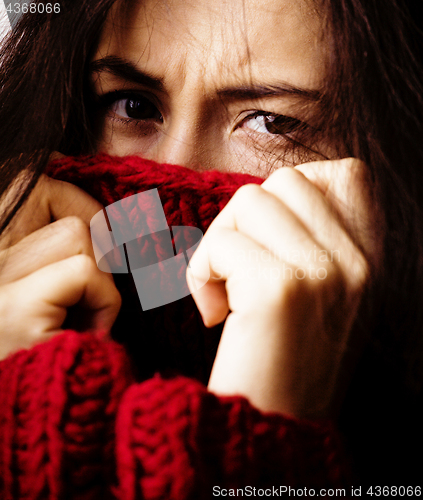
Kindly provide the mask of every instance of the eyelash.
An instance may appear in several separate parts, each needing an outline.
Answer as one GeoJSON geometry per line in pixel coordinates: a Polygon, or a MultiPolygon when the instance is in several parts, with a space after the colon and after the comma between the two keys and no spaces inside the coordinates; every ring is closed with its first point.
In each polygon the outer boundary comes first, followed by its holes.
{"type": "Polygon", "coordinates": [[[291,138],[292,134],[298,132],[306,126],[304,123],[297,119],[289,116],[270,113],[262,111],[254,111],[246,116],[237,127],[242,127],[252,120],[257,119],[257,124],[249,128],[255,133],[277,137],[291,138]],[[265,131],[261,130],[265,127],[265,131]]]}
{"type": "Polygon", "coordinates": [[[123,91],[113,91],[99,97],[99,102],[100,108],[104,111],[114,113],[113,119],[130,124],[135,122],[155,120],[161,122],[163,121],[163,117],[154,101],[152,97],[139,92],[123,91]],[[127,101],[126,107],[130,101],[134,102],[145,101],[141,111],[146,111],[146,105],[149,106],[154,107],[156,111],[156,116],[145,118],[124,117],[118,114],[112,107],[116,106],[119,102],[127,101]]]}
{"type": "MultiPolygon", "coordinates": [[[[143,127],[145,132],[145,126],[163,122],[163,117],[153,97],[147,93],[145,94],[139,91],[132,91],[128,90],[122,91],[118,90],[110,92],[99,97],[99,102],[100,106],[109,116],[114,121],[126,126],[143,127]],[[143,101],[141,108],[141,114],[147,112],[150,116],[135,118],[129,116],[125,117],[119,114],[116,109],[119,104],[124,105],[126,115],[129,101],[138,102],[143,101]]],[[[288,143],[309,149],[302,145],[299,135],[310,127],[305,123],[293,117],[271,113],[263,111],[252,111],[240,120],[234,128],[234,130],[245,127],[246,123],[256,118],[260,125],[253,127],[248,127],[250,136],[255,136],[255,141],[270,144],[274,147],[286,147],[288,143]],[[272,133],[271,129],[275,130],[278,126],[282,128],[281,131],[272,133]],[[264,127],[266,127],[267,133],[259,129],[264,127]]]]}

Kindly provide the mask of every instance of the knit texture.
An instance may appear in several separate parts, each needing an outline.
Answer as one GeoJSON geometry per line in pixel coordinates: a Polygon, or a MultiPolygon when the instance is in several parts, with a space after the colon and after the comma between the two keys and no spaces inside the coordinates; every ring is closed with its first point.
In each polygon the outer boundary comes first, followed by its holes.
{"type": "MultiPolygon", "coordinates": [[[[55,178],[76,184],[106,206],[134,194],[154,188],[158,190],[167,220],[168,226],[193,226],[199,228],[204,234],[210,224],[240,186],[249,183],[262,183],[263,179],[244,174],[233,174],[210,171],[201,173],[179,166],[161,165],[135,157],[122,158],[99,155],[95,157],[68,158],[54,163],[50,172],[55,178]]],[[[152,310],[142,311],[132,276],[128,274],[115,274],[115,281],[122,295],[123,305],[113,331],[114,339],[124,343],[132,354],[142,380],[159,371],[166,374],[174,372],[195,378],[203,383],[207,382],[221,334],[221,325],[210,330],[205,327],[191,296],[152,310]]],[[[156,211],[148,206],[140,206],[132,201],[130,206],[124,206],[128,215],[123,221],[121,213],[108,213],[109,218],[115,216],[122,226],[137,226],[154,232],[156,211]]],[[[157,236],[142,242],[138,252],[158,254],[162,253],[162,246],[157,236]]],[[[162,274],[156,278],[165,280],[166,276],[162,274]]]]}
{"type": "MultiPolygon", "coordinates": [[[[347,487],[348,471],[337,432],[330,423],[299,421],[277,414],[262,414],[243,397],[215,397],[205,387],[222,328],[205,329],[190,297],[151,311],[142,312],[130,274],[117,281],[125,304],[112,333],[117,341],[104,341],[91,332],[81,333],[67,331],[32,349],[18,352],[0,363],[0,499],[133,499],[176,500],[213,498],[213,488],[277,487],[287,485],[299,488],[347,487]]],[[[68,158],[54,163],[49,172],[57,178],[75,183],[106,205],[157,186],[169,225],[192,225],[204,231],[241,184],[262,181],[251,176],[210,172],[200,174],[181,167],[161,165],[135,158],[100,157],[68,158]]],[[[145,217],[147,225],[151,223],[147,214],[133,207],[130,217],[145,217]]]]}

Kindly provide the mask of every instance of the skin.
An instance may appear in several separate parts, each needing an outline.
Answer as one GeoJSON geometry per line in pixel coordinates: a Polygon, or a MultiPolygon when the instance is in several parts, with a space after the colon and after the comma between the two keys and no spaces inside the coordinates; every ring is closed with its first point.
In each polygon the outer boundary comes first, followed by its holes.
{"type": "Polygon", "coordinates": [[[39,182],[16,219],[0,239],[0,359],[21,348],[29,348],[50,338],[61,331],[69,307],[78,305],[75,317],[84,319],[78,323],[82,329],[91,329],[103,337],[107,335],[117,316],[122,301],[110,274],[99,271],[96,265],[88,226],[92,216],[102,208],[101,204],[75,186],[43,176],[39,182]]]}
{"type": "MultiPolygon", "coordinates": [[[[208,230],[191,261],[187,279],[194,298],[207,326],[226,321],[208,388],[218,394],[242,394],[260,409],[311,418],[332,415],[339,398],[339,384],[345,377],[346,362],[354,324],[369,275],[369,265],[379,260],[379,244],[371,230],[379,223],[366,186],[367,167],[354,158],[338,159],[324,139],[314,145],[312,153],[306,146],[293,149],[291,139],[299,140],[299,125],[311,128],[319,112],[318,95],[324,78],[325,48],[320,19],[311,2],[303,0],[248,0],[224,1],[148,0],[126,7],[117,2],[106,20],[92,64],[91,82],[98,104],[98,150],[117,155],[137,154],[159,162],[180,164],[200,171],[210,169],[250,173],[267,179],[261,186],[249,185],[240,188],[208,230]],[[336,251],[339,259],[320,260],[318,256],[336,251]],[[210,270],[211,280],[204,284],[210,270]]],[[[69,304],[81,304],[91,312],[91,325],[97,328],[102,321],[109,329],[120,303],[109,277],[109,288],[91,284],[105,279],[95,266],[86,230],[89,217],[99,210],[98,204],[84,193],[71,194],[72,186],[63,186],[60,197],[54,181],[44,179],[37,192],[45,209],[34,226],[28,228],[31,199],[3,245],[17,244],[1,272],[10,278],[0,290],[4,297],[0,315],[9,314],[9,324],[14,324],[17,313],[14,298],[25,296],[29,311],[15,330],[36,342],[60,330],[69,304]],[[75,285],[66,292],[64,262],[82,255],[91,263],[89,279],[75,285]],[[50,221],[69,215],[78,228],[76,240],[86,242],[66,249],[57,234],[68,229],[63,220],[47,225],[50,221]],[[37,283],[38,273],[47,272],[45,290],[25,292],[22,279],[37,283]],[[49,321],[36,327],[36,334],[23,330],[33,315],[49,321]],[[47,257],[34,258],[33,249],[55,240],[47,257]],[[55,307],[47,312],[38,306],[40,298],[55,307]],[[19,260],[12,258],[18,250],[27,256],[19,260]],[[57,283],[63,292],[56,300],[57,283]]],[[[4,355],[11,351],[2,341],[4,355]]]]}
{"type": "MultiPolygon", "coordinates": [[[[244,172],[265,178],[278,167],[299,163],[297,157],[308,153],[301,148],[294,154],[288,138],[280,134],[269,134],[263,123],[263,116],[255,117],[256,112],[271,116],[280,115],[295,119],[311,127],[319,110],[317,99],[324,75],[325,54],[319,18],[309,2],[280,0],[208,2],[204,0],[192,2],[174,0],[169,2],[132,2],[129,8],[118,2],[108,17],[93,62],[92,82],[95,94],[103,98],[114,91],[130,93],[115,100],[114,105],[99,107],[103,114],[99,124],[99,149],[114,155],[136,154],[164,163],[185,165],[197,170],[214,169],[235,172],[244,172]],[[146,110],[145,120],[131,120],[124,106],[133,95],[146,110]],[[117,58],[138,72],[138,82],[124,71],[125,67],[110,64],[110,58],[117,58]],[[152,77],[154,81],[146,81],[145,76],[152,77]]],[[[329,148],[328,144],[317,144],[318,152],[306,160],[322,158],[329,148]]],[[[294,128],[288,136],[296,139],[298,135],[294,128]]]]}

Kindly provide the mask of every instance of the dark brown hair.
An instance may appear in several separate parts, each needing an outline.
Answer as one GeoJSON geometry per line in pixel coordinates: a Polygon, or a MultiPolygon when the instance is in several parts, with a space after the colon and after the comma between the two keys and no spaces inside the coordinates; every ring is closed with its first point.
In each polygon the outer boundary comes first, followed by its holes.
{"type": "Polygon", "coordinates": [[[67,155],[75,155],[92,149],[92,128],[89,122],[89,103],[86,73],[89,56],[95,45],[100,29],[113,0],[61,0],[61,13],[42,14],[33,13],[22,16],[11,34],[7,37],[0,50],[0,135],[1,139],[0,156],[0,196],[6,191],[17,174],[25,168],[27,172],[26,180],[21,187],[21,194],[4,214],[0,214],[0,232],[6,227],[43,172],[52,151],[60,151],[67,155]]]}
{"type": "Polygon", "coordinates": [[[384,274],[375,287],[374,293],[379,300],[370,305],[376,322],[368,333],[371,339],[361,359],[343,409],[342,420],[364,477],[367,472],[369,483],[379,477],[390,480],[418,479],[423,462],[413,459],[412,448],[419,449],[423,442],[421,428],[422,413],[419,409],[422,398],[423,364],[423,114],[422,40],[420,30],[414,25],[408,8],[415,9],[414,4],[393,0],[322,0],[332,47],[326,94],[332,115],[328,117],[334,141],[338,140],[345,144],[350,155],[361,159],[366,163],[372,176],[375,195],[383,209],[386,222],[386,230],[382,268],[384,274]]]}
{"type": "MultiPolygon", "coordinates": [[[[400,415],[406,413],[408,421],[421,398],[423,379],[423,209],[423,105],[422,46],[421,35],[407,9],[414,7],[401,0],[315,0],[316,8],[326,24],[325,36],[330,47],[322,116],[319,129],[340,149],[368,164],[375,199],[382,206],[386,219],[386,231],[382,277],[374,286],[375,301],[370,304],[375,323],[370,333],[372,338],[361,360],[341,417],[342,424],[350,438],[356,456],[363,452],[363,470],[370,470],[375,456],[387,472],[392,469],[398,474],[398,463],[392,460],[391,452],[383,462],[383,449],[394,446],[400,451],[402,441],[392,445],[392,434],[386,442],[385,430],[378,424],[390,414],[389,422],[405,422],[400,415]],[[391,397],[397,398],[394,406],[391,397]]],[[[115,0],[62,0],[60,14],[32,14],[23,17],[0,50],[0,196],[5,193],[19,173],[25,169],[27,173],[20,194],[0,217],[0,232],[7,226],[41,175],[52,151],[73,155],[94,151],[93,111],[88,82],[88,62],[108,10],[115,0]]],[[[419,427],[416,419],[413,432],[419,427]]]]}

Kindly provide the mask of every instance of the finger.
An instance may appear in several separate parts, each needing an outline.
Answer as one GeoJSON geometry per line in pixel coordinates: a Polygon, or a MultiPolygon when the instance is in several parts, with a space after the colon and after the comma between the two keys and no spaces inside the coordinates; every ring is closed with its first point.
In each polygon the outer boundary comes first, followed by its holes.
{"type": "MultiPolygon", "coordinates": [[[[257,304],[251,304],[251,297],[260,296],[264,308],[267,301],[278,300],[281,290],[273,290],[269,285],[267,276],[281,275],[280,266],[298,254],[299,242],[302,249],[316,247],[317,243],[312,239],[306,229],[295,216],[277,197],[256,185],[246,185],[238,190],[228,204],[212,223],[190,261],[187,279],[192,294],[207,326],[211,326],[224,320],[229,310],[248,311],[248,307],[257,307],[257,304]],[[216,281],[227,281],[225,288],[212,283],[216,281]],[[229,304],[227,296],[240,302],[229,304]],[[206,285],[200,288],[207,281],[209,274],[212,278],[206,285]],[[260,282],[261,293],[256,293],[260,282]]],[[[281,282],[275,279],[275,286],[281,282]]]]}
{"type": "Polygon", "coordinates": [[[211,327],[224,321],[229,312],[229,307],[226,290],[224,281],[214,282],[210,281],[199,289],[196,286],[196,278],[187,271],[187,282],[193,298],[202,317],[205,327],[211,327]]]}
{"type": "Polygon", "coordinates": [[[61,332],[61,328],[67,314],[67,308],[79,302],[92,312],[87,324],[80,326],[98,330],[103,333],[109,332],[118,312],[120,305],[120,296],[113,284],[109,280],[105,280],[105,275],[97,270],[93,262],[89,257],[80,255],[50,265],[22,279],[0,287],[0,360],[19,349],[29,348],[36,344],[46,341],[54,335],[61,332]]]}
{"type": "Polygon", "coordinates": [[[100,203],[79,188],[71,184],[57,180],[51,179],[42,174],[36,186],[0,240],[0,250],[12,246],[25,237],[38,229],[64,217],[71,216],[75,216],[79,218],[88,225],[92,217],[103,208],[100,203]]]}
{"type": "Polygon", "coordinates": [[[345,158],[340,160],[316,162],[312,162],[294,167],[319,189],[337,213],[348,232],[356,244],[363,251],[374,267],[378,267],[378,263],[382,261],[381,257],[385,230],[385,226],[383,214],[379,207],[376,191],[372,187],[369,170],[363,162],[354,158],[345,158]]]}
{"type": "Polygon", "coordinates": [[[323,194],[326,198],[330,198],[331,202],[335,204],[337,209],[341,212],[343,211],[343,204],[351,193],[351,189],[355,190],[362,190],[367,183],[368,177],[367,167],[359,160],[355,158],[342,158],[344,159],[311,162],[298,165],[293,169],[302,172],[323,194]]]}
{"type": "Polygon", "coordinates": [[[276,257],[288,261],[294,259],[306,260],[307,255],[298,252],[298,247],[311,243],[317,246],[318,242],[311,237],[309,230],[287,206],[275,195],[255,184],[249,184],[241,187],[237,191],[223,211],[214,219],[208,231],[218,227],[226,228],[242,233],[270,252],[276,257]]]}
{"type": "Polygon", "coordinates": [[[284,292],[284,282],[291,279],[295,274],[295,267],[277,258],[270,252],[249,237],[235,230],[222,227],[215,227],[207,232],[191,260],[187,272],[187,281],[191,292],[206,326],[212,326],[221,322],[225,319],[229,311],[249,316],[250,311],[262,308],[268,310],[275,304],[281,303],[284,292]],[[210,280],[204,284],[210,274],[210,280]]]}
{"type": "MultiPolygon", "coordinates": [[[[341,268],[345,274],[356,276],[359,281],[364,279],[366,266],[364,258],[355,243],[355,238],[348,232],[336,210],[332,207],[328,200],[318,188],[308,180],[302,172],[291,168],[283,168],[275,172],[263,183],[261,187],[278,198],[301,222],[319,245],[320,249],[316,247],[309,255],[303,255],[308,262],[312,259],[335,261],[341,268]]],[[[358,199],[356,205],[360,205],[358,199]]]]}
{"type": "Polygon", "coordinates": [[[60,220],[46,226],[25,237],[13,246],[0,252],[0,261],[2,265],[0,271],[0,285],[22,278],[45,266],[78,254],[83,254],[94,258],[94,254],[89,231],[85,223],[79,218],[72,216],[60,220]]]}
{"type": "MultiPolygon", "coordinates": [[[[28,305],[24,302],[25,298],[24,289],[15,282],[8,285],[0,287],[0,361],[4,359],[12,353],[21,349],[28,349],[39,343],[45,342],[55,334],[60,332],[60,330],[55,330],[46,331],[42,329],[38,323],[39,317],[29,317],[26,310],[28,305]]],[[[64,321],[66,314],[65,309],[59,319],[58,317],[58,325],[64,321]]],[[[22,280],[21,285],[25,287],[25,280],[22,280]]],[[[30,298],[34,301],[34,296],[30,298]]]]}
{"type": "Polygon", "coordinates": [[[121,300],[119,293],[113,283],[106,274],[98,270],[94,261],[86,255],[77,255],[42,268],[19,281],[14,282],[6,286],[20,287],[21,293],[20,303],[26,304],[25,312],[27,316],[32,317],[37,326],[34,330],[48,332],[48,331],[60,329],[66,315],[66,309],[77,304],[90,311],[89,323],[85,327],[102,330],[109,331],[119,311],[121,300]]]}
{"type": "Polygon", "coordinates": [[[50,213],[53,219],[56,220],[72,215],[82,219],[88,227],[92,217],[104,207],[96,200],[81,189],[73,185],[66,182],[46,178],[49,185],[49,201],[50,213]]]}

